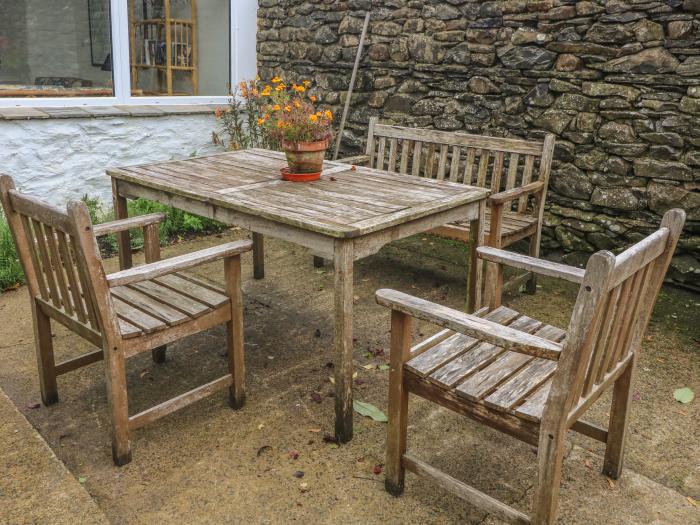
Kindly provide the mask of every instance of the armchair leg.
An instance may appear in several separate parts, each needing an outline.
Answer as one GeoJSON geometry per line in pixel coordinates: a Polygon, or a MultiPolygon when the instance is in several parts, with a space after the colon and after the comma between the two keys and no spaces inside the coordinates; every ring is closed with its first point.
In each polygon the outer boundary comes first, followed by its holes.
{"type": "Polygon", "coordinates": [[[108,402],[112,425],[112,454],[115,465],[122,466],[130,462],[132,458],[129,427],[128,404],[125,364],[125,359],[122,349],[112,345],[106,344],[104,350],[106,369],[108,402]]]}
{"type": "Polygon", "coordinates": [[[37,360],[38,365],[40,389],[43,405],[48,406],[57,403],[59,399],[58,396],[53,347],[50,317],[46,315],[36,303],[36,301],[32,301],[32,311],[37,360]]]}
{"type": "Polygon", "coordinates": [[[230,389],[230,404],[233,409],[241,409],[245,402],[245,373],[243,327],[243,306],[241,284],[241,268],[240,255],[225,259],[224,264],[224,269],[227,293],[231,302],[231,320],[226,323],[227,335],[227,347],[229,370],[233,378],[233,383],[230,389]]]}
{"type": "MultiPolygon", "coordinates": [[[[533,257],[538,258],[540,249],[540,236],[537,232],[530,237],[529,248],[529,255],[533,257]]],[[[537,276],[534,272],[530,272],[530,277],[526,283],[525,291],[529,294],[535,294],[536,292],[537,276]]]]}
{"type": "Polygon", "coordinates": [[[411,339],[411,316],[392,309],[391,321],[390,378],[388,420],[385,473],[385,489],[394,496],[400,496],[404,489],[405,470],[402,463],[402,458],[406,450],[408,398],[408,392],[405,388],[403,374],[403,363],[409,358],[411,339]]]}
{"type": "Polygon", "coordinates": [[[154,363],[161,364],[166,361],[166,355],[167,345],[163,345],[156,348],[152,349],[151,354],[152,352],[152,359],[154,363]]]}
{"type": "Polygon", "coordinates": [[[542,427],[540,434],[538,453],[538,477],[534,495],[532,525],[552,525],[556,523],[560,490],[561,474],[565,442],[565,432],[562,430],[552,431],[542,427]]]}
{"type": "Polygon", "coordinates": [[[253,249],[253,263],[254,279],[263,279],[265,274],[264,261],[264,238],[263,234],[252,232],[253,249]]]}
{"type": "Polygon", "coordinates": [[[628,424],[629,408],[632,390],[631,386],[634,362],[630,362],[624,372],[616,381],[614,385],[608,432],[608,436],[604,460],[603,473],[612,479],[618,479],[622,472],[626,434],[628,424]]]}

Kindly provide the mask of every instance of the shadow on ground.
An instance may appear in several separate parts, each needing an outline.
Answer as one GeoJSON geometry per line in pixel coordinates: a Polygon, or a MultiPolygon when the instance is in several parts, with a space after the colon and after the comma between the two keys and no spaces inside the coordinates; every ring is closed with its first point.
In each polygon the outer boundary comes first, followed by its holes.
{"type": "MultiPolygon", "coordinates": [[[[0,385],[113,523],[492,523],[491,518],[409,473],[405,495],[395,500],[383,491],[383,476],[374,474],[374,466],[383,463],[385,426],[355,414],[355,440],[341,448],[322,439],[333,432],[332,365],[332,269],[314,269],[307,251],[281,241],[267,240],[266,279],[253,281],[250,255],[244,258],[245,325],[248,401],[243,411],[230,411],[223,392],[133,433],[133,462],[122,468],[112,466],[103,369],[99,363],[59,378],[60,403],[51,407],[30,408],[39,400],[29,307],[24,289],[0,296],[0,385]],[[290,459],[289,450],[299,451],[298,460],[290,459]]],[[[692,503],[700,498],[699,401],[683,406],[673,400],[673,389],[688,386],[700,394],[700,298],[674,290],[664,290],[646,340],[636,381],[625,473],[613,484],[600,474],[602,451],[600,444],[572,433],[563,475],[560,524],[683,524],[700,522],[700,511],[692,503]]],[[[388,362],[389,313],[374,302],[373,291],[387,286],[456,307],[463,305],[465,292],[464,252],[454,244],[422,235],[389,246],[376,255],[355,265],[355,328],[356,398],[387,409],[388,372],[361,366],[388,362]]],[[[409,447],[434,465],[527,512],[536,468],[533,448],[413,397],[410,407],[409,447]]],[[[146,354],[127,361],[131,414],[220,375],[226,368],[223,331],[216,329],[170,346],[166,363],[156,366],[146,354]]],[[[536,296],[516,295],[507,301],[518,310],[561,327],[566,326],[576,287],[544,279],[536,296]]],[[[60,358],[88,351],[89,345],[57,325],[54,343],[60,358]]],[[[243,236],[236,231],[163,249],[166,257],[243,236]]],[[[602,399],[587,417],[605,425],[609,399],[602,399]]],[[[221,265],[213,264],[202,273],[221,280],[221,265]]],[[[437,329],[417,322],[414,338],[437,329]]]]}

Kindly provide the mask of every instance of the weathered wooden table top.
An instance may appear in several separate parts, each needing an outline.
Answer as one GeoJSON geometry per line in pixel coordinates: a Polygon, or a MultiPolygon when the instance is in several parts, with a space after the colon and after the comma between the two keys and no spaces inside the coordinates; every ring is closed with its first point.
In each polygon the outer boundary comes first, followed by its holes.
{"type": "Polygon", "coordinates": [[[287,166],[283,153],[260,149],[250,149],[204,157],[162,162],[107,170],[108,175],[116,179],[204,202],[339,238],[357,237],[485,198],[489,193],[487,189],[443,181],[438,181],[334,162],[326,161],[321,179],[310,183],[297,183],[280,180],[280,168],[287,166]]]}

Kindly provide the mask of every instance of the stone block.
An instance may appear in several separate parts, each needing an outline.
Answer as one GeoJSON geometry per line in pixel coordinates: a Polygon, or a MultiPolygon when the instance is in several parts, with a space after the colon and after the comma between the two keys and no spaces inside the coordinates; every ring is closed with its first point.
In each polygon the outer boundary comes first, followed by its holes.
{"type": "Polygon", "coordinates": [[[679,162],[663,162],[651,159],[636,159],[633,165],[634,172],[636,176],[658,179],[664,179],[682,181],[693,181],[693,174],[691,168],[684,164],[679,162]]]}

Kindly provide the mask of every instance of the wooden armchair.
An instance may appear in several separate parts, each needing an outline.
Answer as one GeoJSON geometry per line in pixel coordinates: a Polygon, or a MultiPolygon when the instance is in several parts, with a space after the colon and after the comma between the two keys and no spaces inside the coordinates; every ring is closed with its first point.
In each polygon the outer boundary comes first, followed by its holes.
{"type": "Polygon", "coordinates": [[[459,497],[511,524],[553,524],[556,518],[565,435],[569,428],[606,444],[603,472],[615,480],[621,473],[633,373],[640,351],[640,344],[686,217],[682,210],[671,210],[665,214],[659,230],[617,256],[605,250],[591,256],[585,271],[488,247],[479,248],[480,257],[495,264],[504,264],[581,284],[568,328],[564,331],[502,306],[470,315],[392,290],[379,290],[376,294],[378,303],[391,308],[391,360],[385,489],[397,496],[403,491],[405,468],[431,480],[459,497]],[[408,392],[420,396],[538,447],[538,479],[535,487],[532,518],[442,472],[406,452],[408,392]],[[608,429],[600,428],[581,419],[586,410],[609,388],[614,389],[608,429]],[[411,348],[411,318],[426,320],[446,329],[411,348]]]}
{"type": "MultiPolygon", "coordinates": [[[[366,165],[372,168],[490,188],[492,192],[486,214],[485,233],[488,245],[499,248],[508,246],[529,236],[529,255],[538,258],[545,202],[555,141],[554,135],[548,134],[543,142],[529,141],[379,124],[377,117],[371,117],[369,124],[366,154],[338,160],[347,163],[366,165]]],[[[469,242],[469,222],[447,224],[431,232],[438,235],[469,242]]],[[[534,273],[528,271],[505,284],[508,288],[527,280],[527,292],[534,293],[536,286],[534,273]]]]}
{"type": "Polygon", "coordinates": [[[131,460],[130,432],[142,426],[224,388],[230,388],[230,404],[237,409],[244,404],[243,314],[240,281],[240,255],[251,249],[251,241],[238,241],[159,261],[158,223],[163,219],[163,214],[154,214],[93,226],[84,202],[69,202],[66,212],[16,190],[11,177],[3,175],[0,179],[0,196],[27,280],[33,317],[42,402],[47,406],[58,401],[57,376],[103,359],[105,363],[109,407],[112,424],[112,450],[115,464],[124,465],[131,460]],[[227,326],[228,374],[135,415],[129,417],[125,365],[126,358],[152,349],[155,362],[165,360],[165,345],[224,322],[227,326]],[[146,265],[105,275],[95,236],[144,227],[146,265]],[[93,352],[55,364],[50,322],[54,319],[99,348],[93,352]],[[189,274],[185,270],[219,259],[224,261],[226,289],[189,274]]]}

